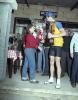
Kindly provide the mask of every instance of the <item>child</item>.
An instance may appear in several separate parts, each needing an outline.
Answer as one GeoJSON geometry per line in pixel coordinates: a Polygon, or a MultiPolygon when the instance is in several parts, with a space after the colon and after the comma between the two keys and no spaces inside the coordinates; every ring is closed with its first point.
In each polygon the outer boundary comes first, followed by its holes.
{"type": "Polygon", "coordinates": [[[8,48],[8,57],[7,61],[8,69],[9,78],[12,78],[12,69],[13,71],[14,62],[17,58],[16,51],[15,51],[13,46],[9,47],[8,48]]]}

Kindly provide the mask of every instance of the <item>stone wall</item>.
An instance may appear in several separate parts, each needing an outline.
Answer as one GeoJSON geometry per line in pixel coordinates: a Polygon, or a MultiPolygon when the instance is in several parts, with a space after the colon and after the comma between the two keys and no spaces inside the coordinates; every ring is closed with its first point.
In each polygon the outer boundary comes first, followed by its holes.
{"type": "Polygon", "coordinates": [[[55,6],[46,6],[34,5],[30,5],[29,9],[27,6],[28,5],[23,4],[19,4],[18,6],[18,10],[14,12],[13,16],[12,17],[12,23],[11,28],[11,33],[13,31],[13,27],[14,23],[13,22],[14,20],[13,19],[16,17],[29,18],[41,18],[40,15],[40,11],[43,10],[50,9],[57,12],[58,14],[57,18],[55,19],[62,21],[76,22],[78,22],[78,9],[73,9],[75,10],[71,11],[70,8],[59,7],[55,6]]]}

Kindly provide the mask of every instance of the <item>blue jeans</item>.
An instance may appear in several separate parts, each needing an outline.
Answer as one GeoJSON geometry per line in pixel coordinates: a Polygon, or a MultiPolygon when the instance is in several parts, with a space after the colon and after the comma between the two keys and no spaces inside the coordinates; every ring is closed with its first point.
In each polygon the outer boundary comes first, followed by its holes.
{"type": "Polygon", "coordinates": [[[44,73],[45,65],[45,58],[44,47],[42,47],[42,51],[38,51],[38,55],[37,66],[37,70],[42,72],[43,73],[44,73]]]}
{"type": "Polygon", "coordinates": [[[22,78],[27,78],[27,70],[29,66],[29,76],[30,80],[36,79],[35,78],[35,66],[36,68],[35,63],[35,49],[33,48],[25,48],[24,55],[25,53],[25,57],[24,64],[22,70],[22,78]]]}

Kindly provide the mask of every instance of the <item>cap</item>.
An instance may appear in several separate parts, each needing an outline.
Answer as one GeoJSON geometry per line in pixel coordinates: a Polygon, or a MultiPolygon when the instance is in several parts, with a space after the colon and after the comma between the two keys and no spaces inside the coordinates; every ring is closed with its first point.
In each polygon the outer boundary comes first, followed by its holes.
{"type": "Polygon", "coordinates": [[[48,17],[54,16],[54,13],[51,11],[47,11],[46,13],[45,11],[45,16],[48,17]]]}

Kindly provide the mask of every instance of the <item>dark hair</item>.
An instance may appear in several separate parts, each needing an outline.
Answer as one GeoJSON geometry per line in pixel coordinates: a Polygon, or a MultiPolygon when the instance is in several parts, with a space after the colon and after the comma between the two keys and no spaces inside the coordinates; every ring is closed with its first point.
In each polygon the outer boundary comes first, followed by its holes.
{"type": "Polygon", "coordinates": [[[29,29],[34,26],[31,24],[30,23],[27,27],[27,32],[29,32],[29,29]]]}

